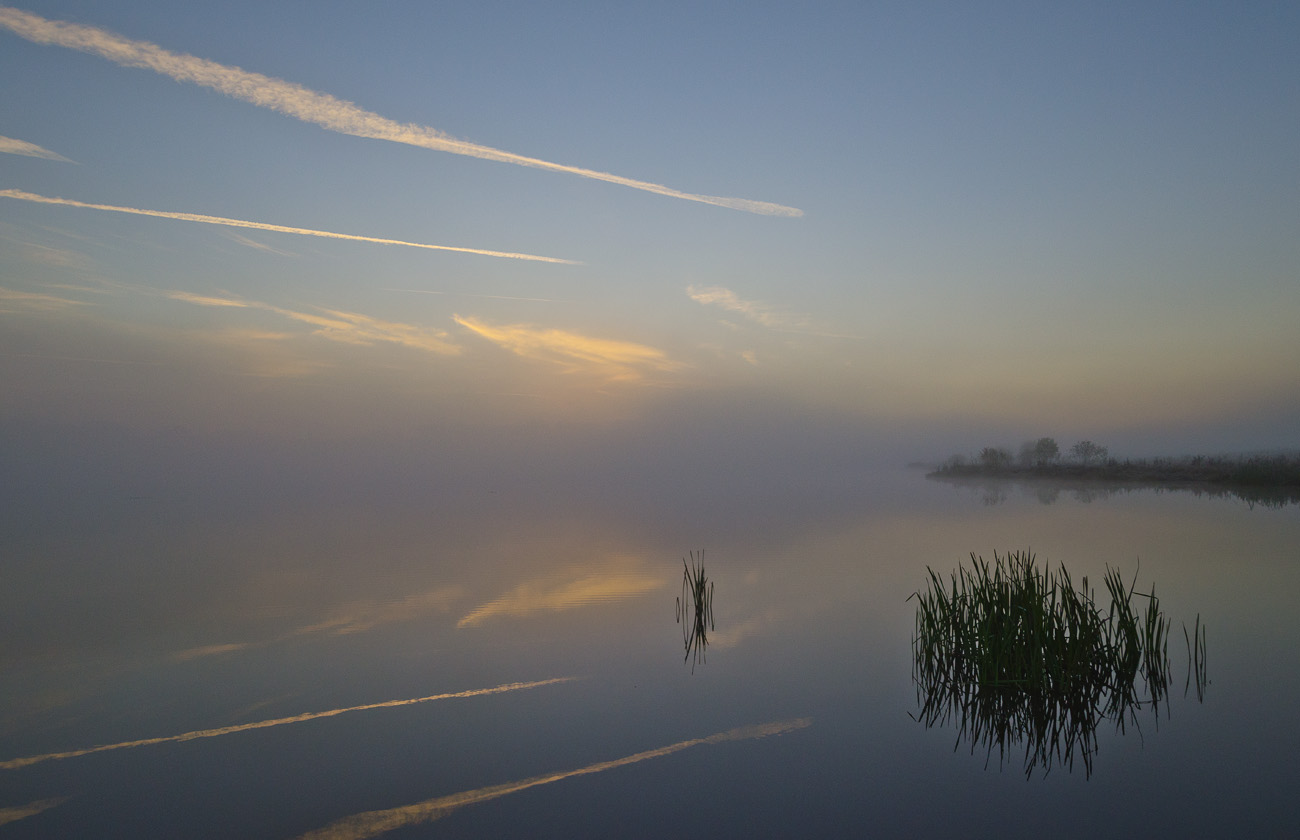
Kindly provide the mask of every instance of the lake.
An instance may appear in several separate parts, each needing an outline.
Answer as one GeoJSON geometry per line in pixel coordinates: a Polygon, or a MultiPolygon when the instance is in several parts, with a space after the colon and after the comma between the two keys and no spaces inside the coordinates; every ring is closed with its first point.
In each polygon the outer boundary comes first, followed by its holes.
{"type": "Polygon", "coordinates": [[[406,475],[336,484],[249,474],[211,489],[198,479],[170,483],[79,481],[72,469],[13,499],[3,519],[3,675],[0,691],[0,830],[6,837],[396,837],[1279,836],[1291,832],[1300,733],[1293,708],[1300,684],[1300,506],[1268,507],[1193,493],[942,482],[907,469],[764,490],[738,485],[715,495],[627,474],[575,490],[487,475],[445,486],[406,475]],[[1157,718],[1144,709],[1122,733],[1102,722],[1090,774],[1077,762],[1026,775],[1021,754],[974,749],[950,726],[921,724],[910,656],[916,601],[929,567],[945,577],[970,557],[1025,549],[1099,588],[1108,564],[1157,594],[1172,625],[1173,698],[1157,718]],[[684,565],[700,552],[712,591],[712,624],[696,649],[677,616],[684,565]],[[1181,630],[1199,619],[1208,630],[1205,699],[1184,691],[1186,648],[1181,630]]]}

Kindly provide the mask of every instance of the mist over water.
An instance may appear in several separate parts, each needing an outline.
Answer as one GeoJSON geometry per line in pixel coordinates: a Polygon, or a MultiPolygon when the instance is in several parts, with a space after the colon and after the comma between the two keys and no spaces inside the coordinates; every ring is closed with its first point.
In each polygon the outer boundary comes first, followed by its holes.
{"type": "MultiPolygon", "coordinates": [[[[926,478],[950,454],[1001,468],[1027,450],[1052,468],[1080,440],[1080,461],[1295,451],[1300,420],[1297,176],[1300,5],[1199,3],[1172,17],[1161,7],[836,4],[832,7],[609,4],[598,12],[531,3],[262,4],[24,2],[0,11],[0,822],[11,837],[436,837],[1285,836],[1296,788],[1300,510],[1293,486],[1276,496],[1159,484],[926,478]],[[1131,620],[1095,637],[1093,681],[1072,682],[993,659],[994,680],[938,660],[916,681],[917,591],[972,557],[1030,553],[1062,580],[1151,582],[1172,639],[1169,665],[1143,659],[1149,684],[1169,684],[1158,716],[1127,693],[1131,620]],[[1195,692],[1178,697],[1182,626],[1205,628],[1195,692]],[[1059,732],[1085,733],[1085,773],[1052,752],[1059,732]],[[1117,691],[1128,715],[1092,715],[1094,691],[1117,691]],[[1021,747],[1052,772],[1024,776],[1021,747]]],[[[950,649],[993,651],[994,629],[950,649]]]]}
{"type": "MultiPolygon", "coordinates": [[[[354,815],[559,774],[543,793],[476,796],[456,818],[475,834],[518,826],[538,806],[568,835],[598,834],[630,819],[649,832],[669,825],[633,803],[667,796],[682,784],[714,790],[710,815],[687,836],[759,825],[904,836],[919,826],[941,831],[1002,822],[1011,835],[1029,831],[1039,818],[1101,798],[1135,824],[1165,830],[1226,827],[1225,815],[1248,809],[1261,831],[1286,807],[1272,783],[1291,778],[1285,724],[1288,674],[1297,673],[1295,629],[1282,618],[1300,583],[1288,556],[1300,532],[1297,506],[1265,510],[1229,500],[1147,491],[1082,498],[1066,489],[1050,503],[1014,488],[989,506],[986,492],[926,480],[922,472],[819,459],[812,443],[732,466],[724,441],[654,458],[656,440],[619,453],[597,438],[552,456],[517,442],[474,468],[475,451],[417,458],[367,442],[333,450],[334,460],[268,447],[172,470],[149,465],[150,448],[124,434],[94,462],[67,448],[60,468],[30,473],[29,498],[8,508],[5,535],[3,761],[155,738],[163,742],[2,770],[25,803],[70,798],[13,824],[40,836],[95,831],[105,818],[124,826],[168,825],[188,836],[296,836],[354,815]],[[1140,716],[1141,735],[1101,729],[1091,779],[1059,767],[1041,780],[952,745],[957,733],[919,725],[911,675],[912,593],[924,585],[927,565],[944,575],[970,554],[1031,547],[1041,560],[1099,580],[1108,565],[1155,583],[1175,631],[1171,659],[1181,685],[1180,621],[1207,625],[1211,681],[1203,703],[1174,696],[1159,721],[1140,716]],[[706,659],[682,663],[682,629],[673,616],[685,556],[704,545],[713,612],[706,659]],[[754,724],[807,718],[797,731],[624,765],[621,758],[754,724]],[[1225,766],[1251,780],[1209,797],[1186,794],[1225,766]],[[1140,783],[1163,805],[1132,810],[1126,788],[1140,783]],[[472,696],[475,691],[521,682],[541,683],[525,691],[472,696]],[[160,816],[148,806],[160,793],[185,803],[160,816]],[[185,767],[184,781],[159,782],[160,767],[185,767]],[[399,701],[458,692],[463,696],[408,706],[399,701]],[[336,767],[327,784],[302,761],[336,767]],[[217,733],[198,740],[168,740],[198,730],[217,733]],[[926,811],[935,796],[953,807],[926,811]],[[864,800],[862,784],[883,792],[864,800]]],[[[1070,837],[1100,830],[1100,815],[1063,829],[1070,837]]]]}

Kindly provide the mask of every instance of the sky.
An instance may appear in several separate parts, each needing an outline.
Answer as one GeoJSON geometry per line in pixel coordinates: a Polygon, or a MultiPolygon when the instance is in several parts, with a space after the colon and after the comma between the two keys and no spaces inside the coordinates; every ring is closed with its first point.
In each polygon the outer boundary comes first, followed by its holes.
{"type": "Polygon", "coordinates": [[[162,436],[188,435],[180,453],[269,452],[361,442],[391,453],[439,449],[471,465],[522,457],[597,464],[622,451],[641,469],[671,450],[683,464],[822,464],[849,450],[863,463],[899,463],[1052,435],[1065,447],[1084,437],[1131,455],[1235,452],[1300,446],[1300,7],[1293,3],[598,3],[88,2],[31,2],[0,8],[0,431],[33,460],[131,442],[137,455],[162,436]]]}

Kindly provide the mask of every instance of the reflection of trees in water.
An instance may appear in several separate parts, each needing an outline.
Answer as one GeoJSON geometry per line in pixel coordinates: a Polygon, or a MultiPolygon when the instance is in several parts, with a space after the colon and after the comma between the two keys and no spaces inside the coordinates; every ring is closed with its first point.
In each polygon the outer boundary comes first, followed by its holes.
{"type": "MultiPolygon", "coordinates": [[[[1121,732],[1138,724],[1138,712],[1146,707],[1157,717],[1162,704],[1168,709],[1171,672],[1167,651],[1171,621],[1165,618],[1153,588],[1149,594],[1135,592],[1135,582],[1126,586],[1118,571],[1107,569],[1104,584],[1112,600],[1106,611],[1096,605],[1085,577],[1076,590],[1066,569],[1039,571],[1032,554],[1015,552],[988,563],[972,554],[972,568],[960,567],[947,583],[931,570],[928,588],[911,596],[917,600],[916,629],[913,641],[913,674],[921,710],[917,718],[928,727],[952,724],[958,729],[957,746],[968,740],[972,753],[982,745],[990,757],[996,746],[1002,763],[1023,746],[1026,777],[1040,766],[1046,774],[1055,764],[1072,768],[1077,755],[1090,776],[1098,747],[1097,730],[1104,720],[1121,732]]],[[[1199,701],[1206,687],[1205,634],[1198,617],[1195,631],[1188,636],[1189,671],[1187,691],[1194,677],[1199,701]]]]}
{"type": "Polygon", "coordinates": [[[1007,494],[1002,487],[994,486],[988,486],[982,489],[982,495],[981,500],[984,506],[996,506],[1005,503],[1008,498],[1007,494]]]}
{"type": "Polygon", "coordinates": [[[682,626],[686,660],[692,660],[692,674],[695,666],[704,662],[708,643],[707,632],[714,630],[712,606],[713,582],[706,580],[702,549],[697,558],[695,552],[690,553],[690,564],[683,558],[684,569],[681,593],[677,600],[676,614],[677,622],[682,626]]]}
{"type": "Polygon", "coordinates": [[[968,490],[988,507],[1006,503],[1014,494],[1036,498],[1041,504],[1050,505],[1057,501],[1062,491],[1069,492],[1071,498],[1082,503],[1106,500],[1114,496],[1140,492],[1169,493],[1189,493],[1199,498],[1227,499],[1245,502],[1250,507],[1282,508],[1300,503],[1300,490],[1284,487],[1233,487],[1199,484],[1120,482],[1084,479],[1028,478],[1023,479],[958,476],[930,474],[928,478],[945,482],[956,488],[968,490]]]}

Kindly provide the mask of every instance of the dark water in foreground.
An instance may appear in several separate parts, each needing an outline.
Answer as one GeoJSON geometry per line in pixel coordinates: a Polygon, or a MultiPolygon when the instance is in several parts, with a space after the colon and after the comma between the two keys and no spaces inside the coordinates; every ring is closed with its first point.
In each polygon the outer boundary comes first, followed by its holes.
{"type": "Polygon", "coordinates": [[[547,504],[497,488],[448,506],[430,498],[319,494],[314,501],[212,505],[179,495],[115,500],[109,513],[87,500],[3,537],[3,673],[0,690],[0,833],[7,837],[395,837],[1112,836],[1282,836],[1292,833],[1300,732],[1294,709],[1300,682],[1300,506],[1268,509],[1229,499],[1144,491],[1100,495],[947,485],[902,472],[877,476],[832,503],[688,517],[547,504]],[[1020,758],[954,748],[955,730],[921,726],[911,674],[912,592],[924,585],[927,565],[945,574],[968,556],[1022,548],[1099,583],[1108,563],[1156,590],[1173,625],[1174,696],[1168,712],[1120,735],[1103,724],[1091,776],[1059,766],[1026,780],[1020,758]],[[684,555],[704,548],[715,625],[700,662],[692,661],[675,618],[684,555]],[[1207,628],[1209,688],[1203,703],[1182,696],[1185,652],[1180,626],[1198,616],[1207,628]]]}

